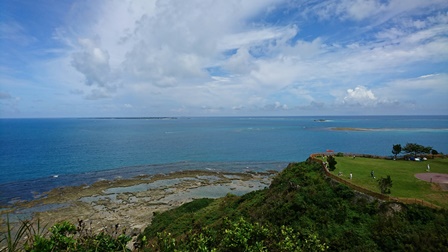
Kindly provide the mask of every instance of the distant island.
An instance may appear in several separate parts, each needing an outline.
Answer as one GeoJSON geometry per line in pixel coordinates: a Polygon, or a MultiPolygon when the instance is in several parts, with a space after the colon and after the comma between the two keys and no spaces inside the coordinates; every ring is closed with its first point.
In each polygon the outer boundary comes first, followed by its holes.
{"type": "Polygon", "coordinates": [[[374,129],[362,128],[346,127],[334,127],[332,128],[331,129],[331,130],[340,131],[370,131],[374,129]]]}
{"type": "Polygon", "coordinates": [[[94,117],[92,118],[84,118],[87,119],[118,119],[135,120],[153,120],[170,119],[179,119],[176,117],[94,117]]]}

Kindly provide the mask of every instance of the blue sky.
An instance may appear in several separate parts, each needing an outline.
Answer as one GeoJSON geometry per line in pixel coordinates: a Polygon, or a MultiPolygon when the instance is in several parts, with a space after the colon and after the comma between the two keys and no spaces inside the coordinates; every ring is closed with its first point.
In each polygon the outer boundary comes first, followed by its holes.
{"type": "Polygon", "coordinates": [[[60,1],[52,0],[11,0],[0,2],[0,117],[80,117],[103,116],[217,116],[400,115],[448,114],[448,0],[311,0],[307,1],[241,0],[144,0],[140,1],[118,0],[103,1],[99,0],[60,1]]]}

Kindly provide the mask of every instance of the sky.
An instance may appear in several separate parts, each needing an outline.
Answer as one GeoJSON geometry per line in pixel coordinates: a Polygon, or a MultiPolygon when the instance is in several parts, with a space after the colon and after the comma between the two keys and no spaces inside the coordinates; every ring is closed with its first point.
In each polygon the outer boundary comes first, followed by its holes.
{"type": "Polygon", "coordinates": [[[0,118],[66,117],[221,116],[308,116],[341,115],[448,115],[448,0],[181,0],[32,0],[0,0],[0,118]]]}

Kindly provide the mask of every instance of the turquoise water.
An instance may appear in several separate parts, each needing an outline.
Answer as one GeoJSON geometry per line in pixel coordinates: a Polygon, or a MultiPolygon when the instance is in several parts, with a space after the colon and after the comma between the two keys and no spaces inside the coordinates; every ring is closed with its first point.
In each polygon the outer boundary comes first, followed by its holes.
{"type": "Polygon", "coordinates": [[[281,170],[290,162],[305,160],[311,153],[324,152],[329,149],[339,152],[364,153],[380,155],[391,155],[392,145],[399,143],[403,145],[409,142],[430,146],[442,153],[448,153],[448,116],[363,116],[359,117],[324,117],[325,121],[319,121],[320,117],[246,117],[127,119],[0,119],[0,203],[8,202],[15,198],[28,199],[32,196],[58,186],[84,184],[99,180],[192,169],[208,169],[232,171],[246,171],[281,170]],[[334,127],[368,128],[368,131],[334,131],[334,127]]]}

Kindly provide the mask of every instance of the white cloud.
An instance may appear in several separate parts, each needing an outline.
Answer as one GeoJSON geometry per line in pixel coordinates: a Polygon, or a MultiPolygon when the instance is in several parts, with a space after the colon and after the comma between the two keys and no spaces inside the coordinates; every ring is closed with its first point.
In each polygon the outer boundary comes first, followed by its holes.
{"type": "Polygon", "coordinates": [[[432,74],[424,75],[412,78],[405,78],[393,80],[385,84],[384,87],[379,88],[378,91],[384,94],[388,93],[389,96],[399,100],[404,100],[404,99],[417,101],[420,100],[425,100],[431,103],[435,102],[439,102],[439,107],[441,103],[448,105],[447,99],[442,98],[448,94],[448,73],[442,74],[432,74]],[[430,100],[432,96],[434,100],[430,100]]]}
{"type": "MultiPolygon", "coordinates": [[[[214,3],[195,1],[189,3],[168,1],[163,4],[151,2],[139,9],[134,4],[115,1],[100,8],[100,18],[92,33],[98,35],[102,42],[103,46],[94,45],[102,55],[110,55],[100,64],[88,64],[82,71],[93,82],[99,83],[98,87],[105,87],[111,78],[111,64],[117,69],[124,87],[133,88],[144,92],[138,95],[151,95],[157,89],[149,86],[169,88],[169,99],[192,106],[210,106],[218,102],[225,107],[248,107],[248,101],[243,101],[250,91],[261,99],[255,99],[260,107],[276,103],[267,97],[295,83],[323,83],[323,88],[329,88],[333,78],[344,78],[346,87],[353,81],[359,81],[362,75],[391,70],[398,66],[430,58],[443,57],[443,53],[434,53],[440,48],[443,30],[421,31],[423,35],[409,34],[400,28],[393,28],[377,33],[377,39],[388,42],[360,44],[356,47],[344,47],[329,45],[319,37],[310,41],[300,40],[291,43],[291,39],[298,35],[300,28],[294,25],[261,27],[244,24],[244,21],[270,4],[270,1],[237,3],[233,1],[214,3]],[[228,57],[224,54],[232,48],[236,52],[228,57]],[[114,21],[118,17],[123,17],[123,23],[114,21]],[[210,68],[216,69],[210,75],[206,70],[210,68]],[[234,14],[228,16],[226,10],[234,14]],[[220,99],[221,94],[227,98],[220,99]],[[350,81],[346,76],[352,76],[350,81]]],[[[334,13],[347,18],[360,19],[369,18],[379,12],[388,12],[394,2],[388,5],[375,1],[341,1],[337,8],[333,8],[334,13]]],[[[297,90],[288,89],[292,96],[302,97],[303,101],[320,103],[314,97],[321,96],[311,91],[305,95],[297,94],[297,90]]],[[[91,53],[79,61],[92,63],[94,58],[91,53]]],[[[152,101],[161,100],[153,96],[152,101]]],[[[426,5],[419,1],[418,6],[426,5]]],[[[161,92],[166,96],[168,92],[161,92]]]]}
{"type": "Polygon", "coordinates": [[[382,11],[385,7],[386,6],[379,1],[373,0],[355,0],[353,1],[349,1],[345,2],[348,6],[344,6],[347,16],[356,20],[361,20],[365,18],[373,16],[377,14],[382,11]]]}
{"type": "Polygon", "coordinates": [[[358,86],[354,89],[348,89],[346,95],[343,99],[343,103],[349,105],[364,106],[362,107],[369,106],[374,106],[376,105],[378,100],[375,96],[372,91],[363,86],[358,86]]]}
{"type": "Polygon", "coordinates": [[[433,8],[437,7],[441,9],[448,6],[447,2],[443,0],[434,0],[430,1],[424,0],[408,0],[404,1],[400,0],[392,0],[388,1],[376,0],[340,0],[336,1],[324,1],[304,12],[308,15],[313,15],[317,14],[321,19],[328,19],[336,17],[343,19],[355,20],[358,21],[366,19],[375,19],[375,24],[382,24],[395,17],[414,11],[420,12],[428,8],[433,8]]]}
{"type": "Polygon", "coordinates": [[[97,85],[98,87],[105,88],[111,90],[115,89],[115,85],[111,83],[111,70],[109,64],[109,54],[107,51],[103,50],[93,41],[89,39],[79,39],[79,43],[81,47],[80,50],[72,54],[72,61],[71,63],[73,67],[85,76],[85,82],[88,86],[92,86],[97,85]]]}
{"type": "MultiPolygon", "coordinates": [[[[21,72],[9,70],[20,69],[11,65],[1,67],[4,80],[27,72],[34,77],[26,83],[46,91],[44,100],[52,94],[70,94],[69,103],[78,104],[83,97],[90,104],[117,103],[106,108],[108,113],[130,111],[159,111],[163,113],[207,114],[244,113],[291,113],[309,111],[331,113],[334,109],[355,108],[368,108],[379,113],[393,104],[403,106],[413,103],[416,107],[421,103],[434,104],[432,97],[441,97],[433,92],[425,92],[424,100],[413,100],[411,93],[396,90],[404,83],[421,83],[421,79],[432,79],[431,85],[440,87],[441,77],[416,78],[415,74],[430,75],[436,70],[445,74],[442,65],[448,61],[448,25],[447,1],[411,0],[407,1],[353,0],[290,2],[269,0],[257,1],[204,1],[200,0],[180,1],[149,1],[113,0],[92,3],[88,1],[74,2],[64,22],[55,27],[53,34],[59,45],[30,53],[22,60],[29,62],[30,70],[21,68],[21,72]]],[[[20,34],[31,39],[29,28],[16,21],[16,26],[5,27],[12,30],[8,34],[20,34]]],[[[53,95],[54,102],[61,102],[59,95],[53,95]]]]}
{"type": "Polygon", "coordinates": [[[89,100],[96,100],[100,99],[109,98],[111,97],[109,93],[101,89],[92,89],[90,93],[85,96],[86,99],[89,100]]]}
{"type": "Polygon", "coordinates": [[[238,49],[236,53],[232,55],[232,56],[222,63],[222,67],[226,70],[232,73],[237,74],[245,74],[249,73],[257,68],[256,64],[254,63],[254,59],[247,49],[247,48],[242,47],[238,49]]]}

